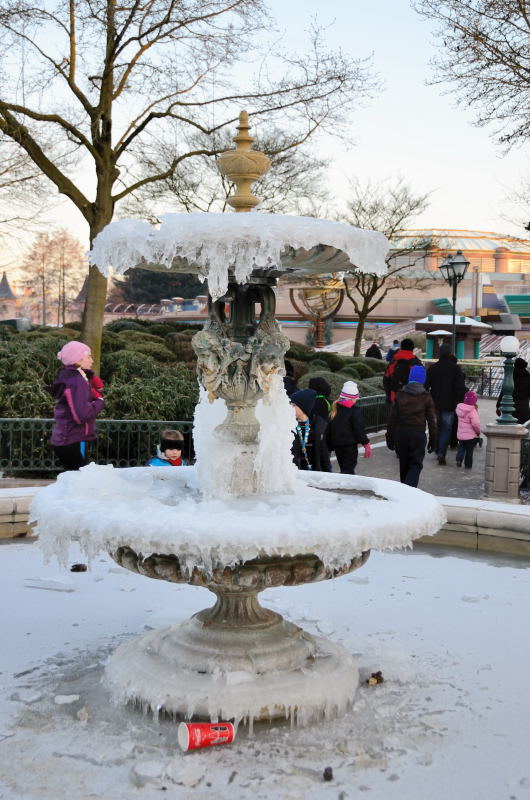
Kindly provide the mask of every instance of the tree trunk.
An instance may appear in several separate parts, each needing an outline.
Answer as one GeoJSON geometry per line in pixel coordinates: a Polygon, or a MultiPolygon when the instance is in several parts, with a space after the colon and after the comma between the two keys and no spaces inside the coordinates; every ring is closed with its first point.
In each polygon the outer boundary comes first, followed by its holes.
{"type": "Polygon", "coordinates": [[[354,349],[354,356],[357,356],[361,354],[361,347],[365,325],[366,319],[366,315],[361,313],[358,318],[358,322],[355,336],[354,349]]]}

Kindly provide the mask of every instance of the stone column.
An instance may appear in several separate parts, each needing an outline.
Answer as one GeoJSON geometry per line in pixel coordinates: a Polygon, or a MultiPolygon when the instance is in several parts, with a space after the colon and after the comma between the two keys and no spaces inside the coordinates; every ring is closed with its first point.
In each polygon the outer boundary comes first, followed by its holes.
{"type": "Polygon", "coordinates": [[[527,434],[527,430],[523,425],[489,423],[484,430],[487,437],[485,481],[486,498],[493,500],[516,503],[520,502],[519,495],[520,465],[521,441],[527,434]]]}

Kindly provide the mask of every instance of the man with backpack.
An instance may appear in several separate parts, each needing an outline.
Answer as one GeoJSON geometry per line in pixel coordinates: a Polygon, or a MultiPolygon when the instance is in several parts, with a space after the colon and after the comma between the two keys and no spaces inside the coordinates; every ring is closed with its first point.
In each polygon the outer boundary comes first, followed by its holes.
{"type": "Polygon", "coordinates": [[[396,352],[393,359],[385,371],[383,379],[383,385],[387,398],[387,402],[393,404],[395,401],[396,393],[408,384],[410,369],[414,366],[421,366],[423,362],[414,355],[414,344],[411,339],[406,338],[402,340],[400,348],[396,352]]]}

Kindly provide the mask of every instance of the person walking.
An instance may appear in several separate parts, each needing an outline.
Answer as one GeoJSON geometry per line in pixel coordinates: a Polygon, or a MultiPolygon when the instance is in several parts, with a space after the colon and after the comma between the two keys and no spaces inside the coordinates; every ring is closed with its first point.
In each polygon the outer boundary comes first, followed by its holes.
{"type": "Polygon", "coordinates": [[[399,342],[396,338],[388,349],[385,358],[385,360],[390,364],[393,360],[395,355],[400,348],[399,342]]]}
{"type": "Polygon", "coordinates": [[[365,430],[363,417],[361,409],[356,405],[360,395],[357,384],[352,381],[347,381],[342,388],[339,398],[333,402],[326,436],[326,440],[329,451],[334,450],[338,461],[340,472],[344,474],[354,474],[358,458],[358,444],[364,445],[364,458],[371,458],[371,446],[365,430]]]}
{"type": "Polygon", "coordinates": [[[463,461],[466,469],[471,469],[473,464],[473,450],[479,439],[481,431],[480,420],[478,412],[477,400],[478,400],[476,393],[472,391],[468,391],[465,395],[462,403],[459,403],[456,408],[456,414],[458,418],[458,448],[456,456],[456,466],[461,467],[463,461]]]}
{"type": "Polygon", "coordinates": [[[464,373],[456,361],[451,357],[451,348],[444,344],[440,348],[438,361],[428,367],[425,388],[430,391],[436,409],[438,437],[436,444],[436,455],[439,465],[445,465],[447,451],[450,441],[457,404],[462,402],[466,390],[464,373]]]}
{"type": "Polygon", "coordinates": [[[298,388],[297,382],[294,376],[294,368],[292,363],[289,359],[284,359],[285,375],[283,379],[284,388],[289,398],[298,388]]]}
{"type": "Polygon", "coordinates": [[[86,451],[86,442],[97,439],[95,427],[96,416],[104,408],[104,401],[101,392],[104,383],[91,371],[93,360],[90,349],[86,344],[73,340],[64,345],[57,355],[64,365],[58,372],[52,386],[47,388],[55,399],[54,417],[55,421],[50,442],[65,471],[78,470],[87,464],[86,451]]]}
{"type": "Polygon", "coordinates": [[[293,461],[300,470],[329,471],[323,461],[323,445],[326,428],[326,423],[324,419],[314,412],[316,397],[315,389],[300,389],[293,393],[290,398],[291,404],[294,408],[296,417],[296,429],[291,450],[293,461]]]}
{"type": "MultiPolygon", "coordinates": [[[[329,414],[331,410],[331,404],[329,400],[331,392],[331,388],[328,382],[322,377],[317,376],[309,379],[309,388],[314,390],[316,394],[314,413],[322,418],[327,426],[329,422],[329,414]]],[[[324,436],[321,447],[321,471],[332,472],[330,456],[325,437],[324,436]]]]}
{"type": "Polygon", "coordinates": [[[429,444],[435,441],[437,432],[435,407],[432,397],[425,389],[426,371],[422,365],[414,365],[410,371],[407,385],[397,392],[395,402],[391,408],[387,424],[386,444],[390,450],[396,450],[399,459],[401,483],[417,488],[422,469],[427,441],[425,430],[427,424],[429,435],[429,444]]]}
{"type": "Polygon", "coordinates": [[[401,347],[395,352],[393,360],[386,369],[383,378],[383,387],[387,396],[387,403],[394,403],[397,392],[407,384],[410,369],[415,365],[421,365],[421,360],[414,355],[414,344],[411,339],[405,338],[401,343],[401,347]]]}
{"type": "Polygon", "coordinates": [[[370,358],[375,358],[383,361],[383,357],[379,347],[374,340],[371,345],[366,352],[365,357],[370,358]]]}
{"type": "MultiPolygon", "coordinates": [[[[530,375],[527,369],[528,364],[523,358],[517,357],[514,362],[513,380],[514,386],[513,395],[513,402],[515,407],[514,416],[521,425],[530,420],[530,375]]],[[[500,416],[500,405],[503,396],[502,391],[497,401],[497,412],[500,416]]]]}

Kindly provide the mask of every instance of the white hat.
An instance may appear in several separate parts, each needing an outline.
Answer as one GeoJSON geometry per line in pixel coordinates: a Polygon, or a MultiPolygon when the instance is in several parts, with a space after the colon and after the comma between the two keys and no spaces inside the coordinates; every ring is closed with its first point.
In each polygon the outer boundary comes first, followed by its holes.
{"type": "Polygon", "coordinates": [[[346,381],[343,386],[341,392],[341,397],[350,398],[355,398],[359,397],[359,390],[357,384],[353,381],[346,381]]]}

